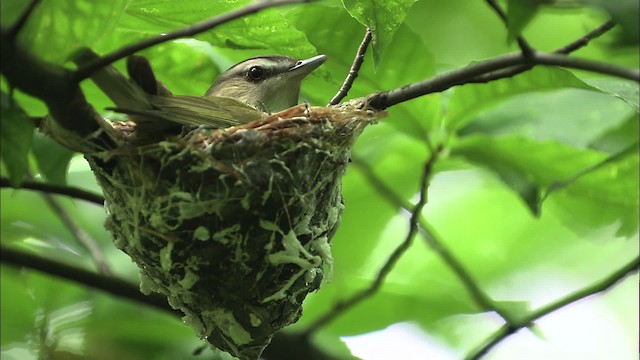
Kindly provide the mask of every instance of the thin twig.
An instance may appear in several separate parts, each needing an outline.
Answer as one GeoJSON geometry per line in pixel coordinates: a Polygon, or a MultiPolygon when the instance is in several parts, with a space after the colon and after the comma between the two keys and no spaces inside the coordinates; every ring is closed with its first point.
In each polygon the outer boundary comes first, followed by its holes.
{"type": "Polygon", "coordinates": [[[140,51],[161,43],[185,37],[193,36],[235,19],[269,8],[292,4],[301,3],[307,0],[274,0],[266,1],[256,2],[244,7],[218,16],[172,32],[147,39],[141,41],[121,48],[105,56],[90,62],[79,68],[73,73],[72,77],[74,81],[79,82],[88,78],[98,70],[114,62],[140,51]]]}
{"type": "Polygon", "coordinates": [[[391,271],[397,262],[411,245],[419,227],[418,222],[422,211],[427,202],[428,187],[433,167],[443,147],[438,147],[429,157],[425,163],[420,181],[420,195],[418,201],[411,211],[411,215],[409,223],[409,230],[404,240],[393,252],[379,271],[374,281],[369,287],[347,299],[336,303],[332,309],[309,326],[304,333],[305,337],[309,337],[316,331],[329,323],[354,306],[376,293],[382,285],[387,276],[391,271]]]}
{"type": "MultiPolygon", "coordinates": [[[[524,38],[521,34],[516,37],[516,41],[522,53],[525,58],[530,58],[534,51],[533,49],[524,38]]],[[[494,0],[486,0],[486,2],[494,11],[498,15],[505,25],[508,25],[508,19],[506,14],[499,4],[494,0]]]]}
{"type": "Polygon", "coordinates": [[[38,4],[41,0],[31,0],[25,9],[20,15],[16,21],[8,30],[8,37],[11,41],[15,41],[20,31],[24,26],[38,4]]]}
{"type": "Polygon", "coordinates": [[[55,215],[60,218],[65,227],[70,231],[80,245],[88,251],[92,260],[101,274],[107,275],[111,275],[110,269],[104,257],[100,248],[95,240],[83,229],[82,229],[56,199],[48,193],[43,192],[41,194],[44,199],[52,210],[55,215]]]}
{"type": "Polygon", "coordinates": [[[344,97],[346,97],[354,82],[358,75],[360,69],[364,61],[365,55],[368,47],[372,39],[372,33],[370,29],[371,28],[367,28],[363,39],[358,49],[352,65],[346,78],[339,90],[336,94],[331,100],[328,105],[335,105],[339,103],[344,97]]]}
{"type": "MultiPolygon", "coordinates": [[[[568,44],[553,51],[553,53],[567,55],[589,44],[590,41],[596,39],[610,30],[616,25],[611,19],[578,39],[568,44]]],[[[520,65],[513,67],[482,75],[470,80],[466,83],[486,83],[492,81],[515,76],[531,69],[535,65],[529,64],[524,65],[520,65]]]]}
{"type": "Polygon", "coordinates": [[[595,61],[583,58],[569,57],[563,54],[549,53],[536,53],[534,56],[533,62],[537,64],[548,65],[552,65],[582,70],[619,77],[620,78],[634,81],[640,83],[640,70],[620,66],[613,64],[595,61]]]}
{"type": "Polygon", "coordinates": [[[479,76],[515,66],[531,64],[538,65],[553,65],[589,71],[609,75],[640,82],[640,70],[628,68],[612,64],[580,58],[568,57],[562,54],[546,53],[533,53],[531,59],[525,59],[521,52],[517,52],[497,57],[471,64],[467,66],[444,73],[423,81],[409,84],[402,87],[383,92],[376,93],[368,97],[369,105],[376,109],[382,110],[394,105],[410,100],[414,98],[436,92],[441,92],[455,86],[469,83],[471,79],[479,76]]]}
{"type": "MultiPolygon", "coordinates": [[[[494,300],[482,290],[471,274],[436,235],[436,233],[430,224],[421,216],[419,220],[420,232],[427,244],[448,266],[455,274],[463,284],[465,288],[479,308],[485,311],[494,311],[506,321],[510,321],[507,315],[494,305],[494,300]]],[[[391,204],[407,211],[411,211],[413,205],[399,196],[375,174],[373,170],[366,162],[354,157],[352,157],[352,164],[358,168],[363,174],[365,178],[375,189],[384,198],[391,204]]]]}
{"type": "Polygon", "coordinates": [[[586,34],[582,37],[560,48],[555,50],[554,53],[561,54],[569,54],[589,44],[590,41],[599,37],[607,32],[612,29],[616,25],[613,20],[609,20],[586,34]]]}
{"type": "Polygon", "coordinates": [[[531,313],[516,324],[512,323],[506,324],[488,338],[484,344],[464,358],[470,360],[481,359],[487,352],[504,339],[521,329],[530,325],[532,322],[568,305],[598,293],[603,292],[611,288],[631,273],[637,272],[640,265],[640,257],[637,257],[605,278],[582,289],[546,305],[531,313]]]}
{"type": "MultiPolygon", "coordinates": [[[[104,205],[104,199],[101,195],[90,192],[79,188],[67,186],[62,186],[53,184],[30,181],[23,181],[17,189],[34,190],[52,194],[63,195],[74,198],[87,201],[102,206],[104,205]]],[[[10,181],[5,177],[0,177],[0,188],[5,188],[12,187],[10,181]]]]}

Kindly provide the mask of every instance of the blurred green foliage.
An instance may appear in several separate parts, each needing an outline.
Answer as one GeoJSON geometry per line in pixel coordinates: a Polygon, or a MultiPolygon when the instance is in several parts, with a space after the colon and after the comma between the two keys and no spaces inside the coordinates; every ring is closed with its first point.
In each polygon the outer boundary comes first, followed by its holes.
{"type": "MultiPolygon", "coordinates": [[[[388,117],[366,130],[355,146],[354,155],[369,164],[381,179],[402,198],[415,201],[422,166],[429,153],[426,139],[445,145],[445,155],[437,162],[424,215],[444,242],[495,300],[508,301],[520,312],[534,299],[539,306],[606,274],[637,255],[638,223],[638,151],[618,152],[638,142],[637,83],[555,68],[537,68],[529,73],[487,84],[471,84],[416,99],[388,109],[388,117]],[[534,278],[541,287],[527,288],[516,279],[534,278]],[[561,293],[547,293],[545,288],[562,287],[561,293]],[[571,286],[557,279],[572,277],[571,286]],[[564,180],[562,188],[549,188],[564,180]]],[[[367,24],[372,27],[376,41],[348,97],[399,87],[466,64],[518,49],[511,39],[522,33],[534,48],[548,52],[576,39],[606,20],[608,12],[623,24],[577,52],[578,56],[638,68],[638,43],[629,30],[639,22],[625,15],[626,2],[589,1],[597,6],[551,6],[535,3],[535,16],[524,16],[516,1],[508,1],[513,18],[508,29],[483,1],[343,1],[328,0],[269,10],[224,25],[190,39],[171,42],[144,51],[160,79],[178,94],[202,95],[218,73],[246,57],[263,54],[284,54],[300,58],[322,53],[330,56],[326,64],[303,84],[303,97],[314,104],[327,104],[346,75],[367,24]]],[[[56,359],[187,359],[200,343],[187,327],[165,314],[28,270],[21,271],[2,265],[2,358],[11,359],[49,358],[56,359]]],[[[371,332],[399,322],[413,322],[458,354],[464,354],[497,327],[466,333],[467,322],[450,320],[466,314],[482,313],[450,268],[418,238],[391,273],[378,293],[324,328],[315,340],[322,346],[346,354],[338,337],[371,332]]],[[[249,1],[168,0],[96,1],[84,0],[43,0],[20,35],[20,42],[43,59],[71,67],[65,60],[75,49],[87,45],[102,55],[143,38],[168,32],[242,6],[249,1]]],[[[292,329],[302,329],[330,309],[333,303],[367,287],[408,230],[408,215],[381,197],[358,168],[350,168],[343,180],[346,209],[333,245],[335,264],[333,279],[306,300],[304,315],[292,329]]],[[[25,116],[44,116],[47,109],[37,100],[15,91],[16,108],[2,107],[2,175],[14,178],[29,169],[36,179],[99,191],[85,162],[36,135],[32,147],[28,146],[34,129],[25,125],[25,116]]],[[[37,193],[2,189],[1,243],[82,267],[92,267],[87,254],[37,193]]],[[[64,208],[98,243],[117,276],[137,281],[137,269],[125,255],[115,249],[103,227],[104,210],[78,200],[60,199],[64,208]]],[[[13,22],[27,1],[4,1],[0,12],[3,27],[13,22]]],[[[100,111],[111,104],[90,82],[82,85],[88,100],[100,111]]],[[[611,312],[627,318],[629,302],[618,302],[611,312]]],[[[632,288],[628,296],[632,301],[638,294],[632,288]]]]}

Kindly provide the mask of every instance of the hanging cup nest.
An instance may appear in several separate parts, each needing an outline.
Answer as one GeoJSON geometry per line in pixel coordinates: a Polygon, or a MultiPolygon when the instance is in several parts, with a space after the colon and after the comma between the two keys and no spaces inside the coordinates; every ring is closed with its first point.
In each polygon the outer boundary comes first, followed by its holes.
{"type": "MultiPolygon", "coordinates": [[[[196,128],[157,142],[141,145],[123,140],[119,148],[85,155],[104,191],[108,216],[106,224],[117,247],[127,253],[139,267],[142,280],[141,289],[144,293],[159,292],[167,296],[170,305],[184,312],[183,320],[212,345],[242,359],[257,359],[275,332],[298,319],[302,311],[301,305],[307,294],[317,289],[331,271],[330,241],[339,223],[343,207],[341,180],[350,158],[351,147],[364,128],[383,115],[351,106],[336,108],[308,107],[301,105],[267,118],[227,129],[196,128]]],[[[123,133],[135,134],[135,128],[121,123],[113,126],[123,133]]]]}

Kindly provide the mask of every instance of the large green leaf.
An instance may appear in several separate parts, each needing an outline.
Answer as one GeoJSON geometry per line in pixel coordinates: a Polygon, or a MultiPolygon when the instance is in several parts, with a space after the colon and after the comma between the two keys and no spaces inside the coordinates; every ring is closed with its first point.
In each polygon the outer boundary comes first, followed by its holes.
{"type": "MultiPolygon", "coordinates": [[[[195,38],[206,41],[217,47],[224,47],[234,49],[251,49],[266,53],[278,53],[300,58],[309,57],[317,54],[314,48],[309,43],[304,34],[290,25],[287,18],[282,15],[278,9],[268,9],[224,24],[204,33],[196,35],[195,38]]],[[[151,36],[189,26],[195,23],[239,8],[251,2],[246,0],[225,2],[198,1],[178,2],[155,0],[135,0],[129,4],[124,15],[118,24],[117,30],[129,34],[151,36]]]]}
{"type": "MultiPolygon", "coordinates": [[[[21,32],[21,39],[29,49],[43,59],[58,63],[66,61],[68,55],[79,47],[83,46],[96,47],[99,43],[104,41],[109,42],[119,18],[127,5],[128,0],[104,1],[98,2],[87,0],[53,0],[40,2],[28,20],[26,28],[21,32]]],[[[12,11],[20,11],[15,7],[11,7],[12,11]]]]}
{"type": "Polygon", "coordinates": [[[567,178],[576,173],[602,160],[605,155],[589,150],[580,150],[552,141],[538,142],[519,136],[513,136],[498,138],[493,138],[479,135],[462,138],[459,143],[454,144],[451,154],[462,156],[471,162],[481,166],[493,172],[508,186],[519,195],[535,216],[540,214],[540,203],[542,191],[556,181],[567,178]]]}
{"type": "Polygon", "coordinates": [[[599,226],[613,225],[617,230],[617,235],[627,237],[636,234],[638,229],[640,185],[638,177],[640,165],[638,150],[638,142],[569,177],[555,182],[548,189],[546,194],[555,199],[562,211],[562,218],[571,228],[581,232],[588,231],[599,226]]]}
{"type": "MultiPolygon", "coordinates": [[[[597,139],[619,127],[631,117],[635,118],[637,124],[637,114],[631,106],[617,98],[603,93],[578,89],[568,88],[545,92],[521,94],[513,97],[496,106],[479,111],[467,125],[458,131],[458,135],[465,136],[480,133],[494,136],[519,135],[538,140],[557,140],[576,147],[585,148],[590,146],[597,139]]],[[[629,137],[635,133],[629,133],[629,137]]]]}
{"type": "Polygon", "coordinates": [[[594,89],[577,78],[569,71],[553,67],[537,67],[529,71],[518,75],[514,77],[502,79],[483,84],[469,84],[456,88],[448,104],[445,120],[445,126],[450,129],[457,129],[469,122],[474,114],[481,110],[519,94],[567,88],[574,88],[590,90],[594,89]]]}
{"type": "Polygon", "coordinates": [[[28,168],[28,154],[31,147],[33,133],[35,128],[34,124],[20,107],[3,91],[1,94],[0,119],[0,151],[2,162],[8,172],[12,185],[17,186],[23,180],[28,168]]]}
{"type": "Polygon", "coordinates": [[[383,52],[391,41],[396,30],[404,20],[410,8],[416,0],[343,0],[343,3],[348,12],[363,25],[371,29],[373,37],[372,41],[373,47],[374,63],[377,64],[380,59],[383,52]]]}
{"type": "Polygon", "coordinates": [[[615,127],[604,133],[599,137],[590,143],[590,146],[598,150],[610,153],[614,153],[620,151],[629,146],[639,141],[639,137],[640,131],[639,126],[638,115],[634,113],[629,116],[625,122],[615,127]]]}
{"type": "Polygon", "coordinates": [[[637,83],[632,81],[620,79],[606,78],[601,79],[591,79],[587,81],[587,83],[603,92],[607,93],[619,98],[628,103],[638,112],[640,112],[640,107],[639,103],[640,99],[640,89],[637,83]]]}

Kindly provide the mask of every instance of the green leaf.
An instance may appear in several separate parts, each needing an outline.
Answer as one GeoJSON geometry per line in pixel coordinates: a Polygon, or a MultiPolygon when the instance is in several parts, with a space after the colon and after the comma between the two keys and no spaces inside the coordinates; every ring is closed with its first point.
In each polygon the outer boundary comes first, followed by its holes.
{"type": "Polygon", "coordinates": [[[514,41],[533,18],[537,12],[540,4],[540,0],[507,0],[507,26],[508,32],[507,41],[510,43],[514,41]]]}
{"type": "Polygon", "coordinates": [[[605,78],[603,79],[593,79],[587,80],[587,83],[597,89],[603,92],[614,96],[621,99],[632,106],[636,112],[640,112],[640,89],[637,83],[629,80],[605,78]]]}
{"type": "Polygon", "coordinates": [[[68,167],[74,152],[64,147],[43,134],[36,132],[34,137],[32,151],[37,161],[39,170],[44,177],[49,182],[60,185],[65,185],[68,167]]]}
{"type": "Polygon", "coordinates": [[[529,301],[495,301],[494,304],[501,312],[505,313],[509,320],[518,323],[522,322],[526,317],[530,315],[531,309],[529,301]]]}
{"type": "MultiPolygon", "coordinates": [[[[492,107],[478,112],[469,123],[458,131],[458,135],[463,136],[480,133],[493,136],[516,135],[522,135],[537,140],[557,140],[576,147],[583,148],[590,147],[592,143],[605,134],[619,127],[632,117],[637,121],[637,113],[626,103],[617,98],[603,93],[571,88],[568,88],[539,93],[529,93],[516,96],[492,107]]],[[[629,137],[636,133],[628,133],[629,137]]]]}
{"type": "MultiPolygon", "coordinates": [[[[315,48],[311,45],[304,34],[293,27],[279,9],[267,9],[254,14],[225,23],[209,31],[196,35],[196,39],[205,41],[217,47],[235,49],[251,49],[256,54],[274,53],[283,54],[299,58],[304,58],[317,55],[315,48]]],[[[241,1],[223,2],[199,1],[177,2],[158,0],[137,0],[131,2],[117,27],[124,35],[129,34],[136,36],[148,37],[189,26],[193,24],[239,8],[252,2],[245,0],[241,1]]]]}
{"type": "Polygon", "coordinates": [[[457,129],[467,124],[478,111],[520,94],[531,92],[546,91],[555,89],[574,88],[590,90],[595,90],[580,80],[567,70],[554,67],[537,67],[529,71],[510,78],[501,79],[484,84],[469,84],[456,88],[449,102],[445,119],[445,126],[450,129],[457,129]]]}
{"type": "Polygon", "coordinates": [[[640,39],[640,24],[638,19],[638,15],[640,12],[640,3],[636,0],[586,0],[586,3],[600,7],[607,12],[610,17],[621,27],[622,31],[618,32],[617,33],[616,45],[623,46],[637,46],[640,39]]]}
{"type": "Polygon", "coordinates": [[[0,122],[0,149],[1,159],[9,174],[10,181],[13,186],[18,186],[23,180],[28,168],[28,154],[31,147],[32,139],[35,126],[23,110],[11,100],[9,95],[4,92],[1,93],[0,122]]]}
{"type": "Polygon", "coordinates": [[[640,162],[637,143],[605,159],[561,182],[553,185],[549,192],[554,192],[548,199],[554,202],[560,211],[560,218],[566,225],[579,234],[584,234],[595,228],[606,226],[613,226],[617,230],[616,235],[622,237],[630,237],[637,236],[640,203],[639,202],[639,192],[640,184],[638,176],[640,169],[640,162]]]}
{"type": "Polygon", "coordinates": [[[397,28],[402,24],[410,8],[416,0],[343,0],[344,6],[352,17],[356,19],[365,26],[371,29],[373,35],[372,40],[374,64],[378,64],[382,54],[385,49],[391,41],[397,28]]]}
{"type": "Polygon", "coordinates": [[[640,131],[638,119],[638,115],[635,113],[628,117],[626,121],[618,126],[602,134],[601,136],[590,143],[591,147],[597,150],[612,153],[618,152],[634,143],[638,143],[640,131]]]}
{"type": "Polygon", "coordinates": [[[621,151],[606,158],[602,161],[580,171],[574,175],[566,179],[555,181],[548,187],[544,198],[548,197],[551,193],[565,188],[573,184],[582,177],[598,171],[605,167],[623,160],[629,156],[637,155],[638,145],[637,141],[621,151]]]}
{"type": "Polygon", "coordinates": [[[540,212],[540,197],[542,190],[559,180],[564,179],[600,161],[604,158],[603,154],[588,150],[580,150],[552,141],[539,142],[519,136],[514,136],[495,138],[477,135],[464,138],[452,147],[452,154],[460,156],[495,173],[505,184],[520,196],[534,215],[539,216],[540,212]]]}
{"type": "Polygon", "coordinates": [[[65,62],[69,54],[80,47],[87,46],[93,48],[98,47],[101,42],[113,43],[110,38],[119,19],[127,5],[128,0],[121,0],[98,2],[87,0],[52,0],[39,3],[27,22],[26,27],[22,30],[20,38],[27,47],[42,59],[57,63],[65,62]]]}

